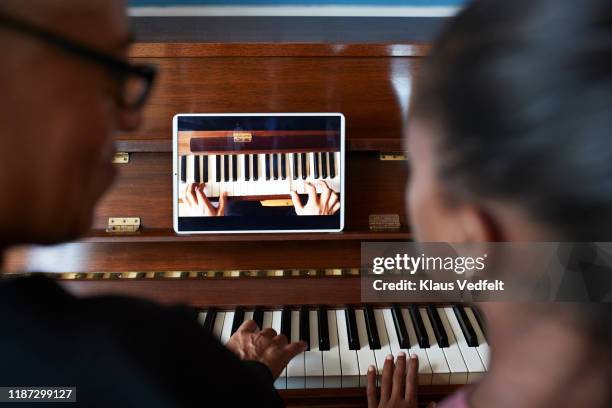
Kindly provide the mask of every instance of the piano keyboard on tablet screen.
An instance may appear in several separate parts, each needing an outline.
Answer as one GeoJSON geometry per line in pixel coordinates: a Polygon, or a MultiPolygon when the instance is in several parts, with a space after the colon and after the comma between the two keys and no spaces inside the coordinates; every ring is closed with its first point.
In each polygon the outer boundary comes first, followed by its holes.
{"type": "Polygon", "coordinates": [[[315,183],[319,180],[325,181],[334,192],[340,193],[340,152],[308,152],[306,153],[275,153],[253,154],[210,154],[184,155],[179,157],[179,179],[181,183],[181,190],[188,183],[206,183],[205,193],[209,197],[219,197],[224,190],[231,196],[238,197],[245,196],[288,195],[289,191],[296,191],[300,194],[306,194],[305,182],[315,183]]]}
{"type": "Polygon", "coordinates": [[[489,348],[478,316],[471,307],[455,306],[441,307],[430,305],[393,306],[384,308],[364,307],[347,307],[343,309],[320,307],[283,308],[279,310],[247,309],[239,307],[231,311],[206,310],[198,313],[201,324],[224,344],[244,321],[252,319],[262,328],[272,327],[292,341],[307,341],[310,349],[293,358],[274,385],[279,389],[330,388],[364,387],[368,367],[373,364],[381,375],[385,357],[390,354],[397,356],[401,350],[408,355],[417,355],[419,359],[419,383],[424,385],[453,384],[466,384],[475,381],[486,372],[489,362],[489,348]]]}

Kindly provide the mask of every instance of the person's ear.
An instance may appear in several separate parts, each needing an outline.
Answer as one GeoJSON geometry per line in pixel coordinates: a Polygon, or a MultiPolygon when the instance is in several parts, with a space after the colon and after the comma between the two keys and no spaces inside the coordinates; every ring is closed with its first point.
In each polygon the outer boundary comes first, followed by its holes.
{"type": "Polygon", "coordinates": [[[462,230],[458,232],[462,242],[497,242],[503,240],[503,234],[501,230],[500,225],[496,220],[494,216],[485,209],[471,204],[464,204],[458,211],[458,227],[462,230]]]}

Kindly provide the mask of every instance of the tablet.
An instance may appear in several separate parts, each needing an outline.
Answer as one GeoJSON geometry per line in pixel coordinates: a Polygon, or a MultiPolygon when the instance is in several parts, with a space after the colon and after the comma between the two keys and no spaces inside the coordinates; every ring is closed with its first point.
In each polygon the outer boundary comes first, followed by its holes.
{"type": "Polygon", "coordinates": [[[176,114],[173,120],[173,224],[177,234],[222,233],[260,233],[339,232],[344,227],[345,197],[344,185],[345,119],[341,113],[213,114],[190,114],[176,114]]]}

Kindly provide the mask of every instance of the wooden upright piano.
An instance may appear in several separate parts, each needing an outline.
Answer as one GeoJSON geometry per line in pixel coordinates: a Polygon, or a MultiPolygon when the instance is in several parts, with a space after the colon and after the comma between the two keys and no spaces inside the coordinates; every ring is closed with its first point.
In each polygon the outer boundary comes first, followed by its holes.
{"type": "Polygon", "coordinates": [[[486,369],[488,349],[478,315],[471,308],[413,305],[364,305],[360,303],[360,248],[361,242],[411,240],[404,197],[407,170],[402,151],[412,81],[429,46],[412,43],[281,43],[140,42],[131,49],[132,60],[157,64],[161,74],[144,113],[144,125],[137,131],[117,138],[119,178],[97,208],[91,232],[79,241],[53,247],[22,247],[8,252],[5,266],[8,273],[44,272],[56,277],[70,290],[82,296],[112,293],[150,298],[163,303],[191,304],[205,328],[224,342],[241,321],[252,317],[263,327],[273,327],[291,337],[309,340],[310,350],[293,362],[276,384],[289,406],[366,407],[363,375],[369,363],[380,365],[386,353],[406,349],[421,356],[420,393],[422,403],[442,398],[465,383],[475,381],[486,369]],[[346,117],[346,227],[342,233],[205,235],[177,236],[172,229],[172,116],[180,112],[342,112],[346,117]]]}

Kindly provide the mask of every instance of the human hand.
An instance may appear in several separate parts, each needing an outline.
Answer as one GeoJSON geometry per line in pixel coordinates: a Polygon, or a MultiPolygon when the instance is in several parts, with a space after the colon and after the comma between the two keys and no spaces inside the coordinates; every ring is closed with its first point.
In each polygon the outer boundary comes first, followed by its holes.
{"type": "Polygon", "coordinates": [[[294,207],[297,215],[334,215],[340,208],[339,196],[332,190],[329,187],[325,181],[317,181],[321,189],[321,194],[317,194],[315,186],[309,182],[305,182],[305,187],[308,194],[308,200],[306,205],[302,205],[301,201],[298,195],[294,190],[290,192],[294,207]]]}
{"type": "Polygon", "coordinates": [[[381,384],[381,390],[380,401],[377,396],[376,379],[377,374],[375,366],[370,366],[367,373],[367,392],[368,408],[417,408],[417,382],[418,360],[414,354],[407,362],[405,353],[400,352],[395,363],[392,355],[388,355],[385,360],[382,373],[381,384]]]}
{"type": "Polygon", "coordinates": [[[205,193],[205,183],[190,183],[186,185],[182,198],[188,209],[189,215],[196,216],[204,216],[208,217],[213,216],[224,216],[227,199],[227,192],[223,192],[219,199],[219,206],[217,207],[213,206],[205,193]]]}
{"type": "Polygon", "coordinates": [[[274,379],[278,378],[282,371],[293,357],[307,349],[306,343],[300,342],[288,343],[287,338],[283,335],[278,335],[274,329],[268,328],[260,331],[254,320],[249,320],[244,322],[230,338],[226,345],[226,347],[236,354],[242,360],[247,360],[258,361],[266,365],[270,370],[274,379]]]}

